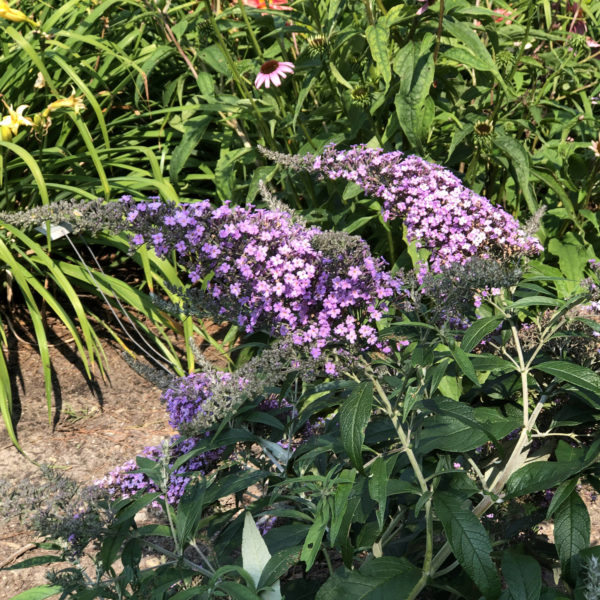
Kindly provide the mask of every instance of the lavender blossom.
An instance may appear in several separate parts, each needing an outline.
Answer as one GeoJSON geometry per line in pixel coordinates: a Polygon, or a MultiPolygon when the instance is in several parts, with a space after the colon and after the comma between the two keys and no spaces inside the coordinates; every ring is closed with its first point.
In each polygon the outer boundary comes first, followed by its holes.
{"type": "Polygon", "coordinates": [[[215,209],[208,201],[178,205],[153,199],[149,202],[136,202],[128,195],[121,199],[133,234],[132,245],[150,243],[160,257],[174,251],[179,263],[187,269],[190,281],[194,284],[206,281],[206,304],[212,304],[215,313],[225,320],[233,318],[248,334],[266,326],[273,335],[290,335],[295,345],[305,346],[314,358],[319,358],[324,347],[330,343],[389,351],[389,346],[379,340],[375,324],[388,308],[385,301],[400,289],[400,283],[384,270],[384,261],[373,257],[365,241],[342,233],[323,232],[315,227],[310,228],[284,211],[225,205],[215,209]]]}
{"type": "MultiPolygon", "coordinates": [[[[150,480],[146,474],[137,472],[138,468],[136,461],[132,459],[111,471],[107,476],[96,482],[97,486],[106,490],[113,499],[128,498],[138,493],[147,493],[159,491],[156,482],[150,480]]],[[[187,474],[192,472],[202,475],[206,475],[216,467],[224,452],[224,447],[213,450],[207,451],[193,457],[183,465],[173,471],[169,475],[166,499],[171,505],[177,505],[184,493],[187,486],[191,479],[187,474]]],[[[141,456],[157,461],[167,458],[170,468],[179,457],[194,449],[200,438],[190,438],[179,441],[181,436],[175,435],[167,445],[169,454],[166,458],[162,445],[147,447],[142,451],[141,456]]],[[[154,506],[159,507],[158,502],[154,506]]]]}
{"type": "Polygon", "coordinates": [[[502,209],[491,204],[489,200],[465,187],[459,179],[447,169],[413,155],[406,156],[400,151],[388,152],[363,146],[355,146],[345,151],[337,151],[334,145],[329,145],[321,156],[287,157],[276,152],[262,151],[266,156],[292,168],[308,170],[331,179],[343,178],[358,185],[369,195],[383,200],[382,214],[385,220],[403,219],[406,228],[408,241],[431,252],[427,265],[420,270],[423,275],[427,270],[437,272],[454,263],[462,264],[472,257],[491,258],[537,254],[543,249],[539,241],[523,230],[516,219],[502,209]]]}

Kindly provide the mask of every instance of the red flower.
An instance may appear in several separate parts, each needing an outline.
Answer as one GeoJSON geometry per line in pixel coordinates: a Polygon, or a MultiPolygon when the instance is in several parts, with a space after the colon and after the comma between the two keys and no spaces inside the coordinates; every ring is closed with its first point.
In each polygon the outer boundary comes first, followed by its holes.
{"type": "Polygon", "coordinates": [[[288,0],[269,0],[268,7],[266,0],[242,0],[244,5],[254,8],[259,9],[266,9],[268,8],[276,10],[293,10],[288,4],[288,0]]]}

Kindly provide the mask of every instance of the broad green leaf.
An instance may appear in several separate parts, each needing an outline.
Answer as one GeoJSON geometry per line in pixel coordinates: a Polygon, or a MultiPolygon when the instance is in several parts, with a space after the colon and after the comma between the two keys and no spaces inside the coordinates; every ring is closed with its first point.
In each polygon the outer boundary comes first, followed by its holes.
{"type": "Polygon", "coordinates": [[[388,557],[382,557],[371,560],[363,565],[358,571],[345,569],[337,572],[320,588],[316,596],[316,600],[339,600],[343,598],[349,600],[406,600],[419,581],[422,572],[404,558],[388,557]]]}
{"type": "Polygon", "coordinates": [[[181,141],[173,153],[169,169],[170,178],[173,183],[177,182],[179,174],[184,167],[188,159],[203,138],[207,128],[212,121],[212,117],[208,115],[200,115],[189,119],[185,123],[185,131],[181,141]]]}
{"type": "Polygon", "coordinates": [[[490,354],[475,354],[470,356],[471,362],[476,371],[493,371],[498,369],[507,370],[515,370],[515,366],[507,360],[501,358],[501,357],[490,354]]]}
{"type": "Polygon", "coordinates": [[[41,585],[13,596],[10,600],[43,600],[57,594],[60,594],[63,590],[63,586],[47,585],[41,585]]]}
{"type": "Polygon", "coordinates": [[[371,498],[377,502],[378,506],[376,513],[379,529],[383,530],[384,521],[387,502],[387,493],[388,475],[386,461],[381,455],[375,461],[371,467],[368,487],[371,498]]]}
{"type": "Polygon", "coordinates": [[[493,71],[485,60],[483,60],[471,53],[468,49],[461,47],[451,47],[443,52],[441,55],[441,59],[452,61],[458,63],[459,65],[481,71],[493,71]]]}
{"type": "Polygon", "coordinates": [[[554,493],[546,514],[546,519],[550,519],[558,508],[561,506],[564,501],[568,499],[575,489],[579,480],[580,479],[576,477],[563,482],[559,485],[554,493]]]}
{"type": "Polygon", "coordinates": [[[232,600],[261,600],[261,597],[247,587],[236,582],[227,581],[219,583],[218,587],[224,590],[232,600]]]}
{"type": "Polygon", "coordinates": [[[191,540],[195,539],[198,526],[201,520],[204,507],[204,500],[206,489],[206,481],[197,479],[186,486],[185,491],[181,500],[177,507],[175,523],[175,527],[180,544],[183,545],[187,543],[191,540]]]}
{"type": "Polygon", "coordinates": [[[466,49],[470,54],[472,58],[482,65],[484,65],[484,70],[494,73],[499,80],[501,80],[496,64],[486,47],[471,26],[464,22],[454,22],[444,18],[443,26],[445,30],[449,32],[452,36],[462,44],[462,48],[466,49]]]}
{"type": "Polygon", "coordinates": [[[389,28],[379,23],[368,26],[365,33],[371,52],[371,54],[387,86],[390,84],[392,75],[391,64],[388,48],[389,38],[389,28]]]}
{"type": "Polygon", "coordinates": [[[369,382],[362,382],[356,386],[349,396],[342,403],[339,410],[340,432],[342,443],[353,465],[361,472],[363,467],[362,456],[362,449],[365,436],[366,427],[369,421],[373,399],[373,385],[369,382]]]}
{"type": "Polygon", "coordinates": [[[558,462],[534,462],[525,465],[511,475],[507,482],[506,489],[506,495],[508,498],[519,497],[528,494],[552,488],[556,486],[582,469],[582,464],[578,462],[562,463],[558,462]]]}
{"type": "Polygon", "coordinates": [[[566,278],[572,282],[574,292],[580,287],[580,282],[584,277],[585,272],[588,266],[588,261],[591,257],[587,249],[582,245],[578,245],[570,243],[564,243],[555,238],[549,240],[548,251],[557,256],[558,256],[560,269],[566,278]]]}
{"type": "Polygon", "coordinates": [[[416,442],[416,449],[419,454],[428,454],[431,450],[436,449],[453,452],[464,452],[472,450],[485,444],[490,438],[484,427],[476,419],[472,408],[466,404],[449,400],[428,400],[425,405],[436,414],[425,420],[416,442]]]}
{"type": "Polygon", "coordinates": [[[308,571],[313,565],[317,555],[321,548],[321,544],[325,530],[327,524],[321,512],[319,511],[307,534],[307,536],[302,549],[300,559],[306,563],[306,570],[308,571]]]}
{"type": "Polygon", "coordinates": [[[224,477],[220,480],[212,484],[206,491],[205,502],[208,506],[220,498],[239,492],[248,488],[256,483],[265,479],[272,475],[266,471],[256,470],[249,470],[241,473],[233,473],[224,477]]]}
{"type": "MultiPolygon", "coordinates": [[[[242,539],[242,561],[243,567],[251,576],[255,584],[258,585],[265,567],[271,558],[271,555],[263,538],[255,523],[251,513],[248,510],[245,515],[242,539]]],[[[280,586],[278,581],[276,581],[260,595],[266,600],[281,600],[280,586]]]]}
{"type": "Polygon", "coordinates": [[[461,344],[462,350],[467,353],[471,352],[483,339],[487,335],[494,331],[502,321],[502,318],[492,317],[485,318],[479,319],[468,328],[463,337],[461,344]]]}
{"type": "Polygon", "coordinates": [[[556,510],[554,521],[554,537],[557,550],[564,571],[569,573],[571,559],[581,551],[589,547],[590,541],[590,519],[587,508],[577,492],[573,490],[569,496],[556,510]]]}
{"type": "Polygon", "coordinates": [[[355,469],[344,469],[339,475],[336,480],[336,490],[334,496],[334,503],[333,514],[331,519],[330,534],[331,545],[336,545],[338,536],[345,515],[349,497],[353,487],[357,472],[355,469]]]}
{"type": "Polygon", "coordinates": [[[549,306],[556,307],[560,306],[560,302],[558,299],[544,296],[528,296],[517,300],[513,303],[507,307],[511,309],[524,308],[532,306],[549,306]]]}
{"type": "Polygon", "coordinates": [[[450,351],[458,366],[463,373],[465,375],[474,383],[479,386],[479,382],[474,368],[468,356],[464,350],[462,350],[460,346],[456,346],[450,350],[450,351]]]}
{"type": "Polygon", "coordinates": [[[600,376],[590,369],[577,364],[565,361],[555,360],[537,364],[533,368],[553,376],[562,381],[573,384],[577,387],[590,391],[596,394],[600,394],[600,376]]]}
{"type": "Polygon", "coordinates": [[[273,555],[266,564],[263,569],[260,579],[257,584],[257,589],[261,590],[264,587],[272,586],[277,581],[292,567],[299,562],[302,549],[302,546],[294,546],[280,551],[273,555]]]}
{"type": "Polygon", "coordinates": [[[438,492],[434,494],[433,504],[435,512],[441,522],[452,550],[458,561],[486,598],[497,598],[500,593],[500,579],[496,568],[491,558],[492,546],[488,534],[479,520],[469,508],[464,508],[462,500],[448,492],[438,492]]]}
{"type": "Polygon", "coordinates": [[[503,152],[514,170],[516,180],[528,206],[529,211],[533,214],[537,211],[538,206],[530,191],[529,182],[530,162],[529,155],[523,146],[514,138],[504,135],[496,135],[492,137],[493,144],[503,152]]]}
{"type": "Polygon", "coordinates": [[[503,553],[502,562],[502,574],[507,585],[508,596],[507,600],[539,600],[542,586],[541,572],[541,568],[537,561],[529,556],[515,553],[507,550],[503,553]]]}
{"type": "Polygon", "coordinates": [[[427,139],[428,131],[431,120],[431,109],[425,110],[426,101],[434,77],[435,67],[431,46],[433,42],[433,36],[426,35],[420,44],[409,42],[398,52],[394,61],[394,69],[401,78],[399,91],[395,99],[395,106],[399,123],[411,145],[424,154],[423,142],[427,139]]]}

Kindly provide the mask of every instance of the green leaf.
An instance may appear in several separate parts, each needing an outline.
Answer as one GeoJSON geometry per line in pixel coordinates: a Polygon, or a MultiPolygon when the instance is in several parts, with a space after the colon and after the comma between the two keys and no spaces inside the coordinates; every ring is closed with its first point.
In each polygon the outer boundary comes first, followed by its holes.
{"type": "Polygon", "coordinates": [[[38,556],[24,560],[9,567],[5,567],[1,570],[13,570],[26,568],[58,562],[62,562],[65,560],[59,556],[49,555],[42,556],[38,556]]]}
{"type": "Polygon", "coordinates": [[[365,436],[365,430],[369,420],[373,399],[373,385],[369,382],[362,382],[356,386],[348,398],[344,400],[339,409],[340,432],[342,443],[353,465],[361,472],[363,468],[362,455],[362,449],[365,436]]]}
{"type": "Polygon", "coordinates": [[[218,584],[218,587],[226,592],[230,596],[232,600],[262,600],[261,597],[247,587],[243,585],[236,582],[231,582],[222,582],[218,584]]]}
{"type": "MultiPolygon", "coordinates": [[[[452,36],[463,45],[461,46],[470,56],[471,60],[476,62],[480,66],[470,65],[481,70],[489,71],[495,74],[499,81],[501,80],[496,64],[486,47],[471,26],[463,22],[454,22],[444,18],[444,30],[448,31],[452,36]]],[[[468,65],[466,56],[464,56],[464,62],[468,65]]]]}
{"type": "Polygon", "coordinates": [[[346,569],[336,572],[319,590],[316,596],[316,600],[339,600],[343,598],[349,600],[405,600],[418,583],[421,575],[421,571],[404,558],[388,557],[382,557],[371,560],[363,565],[359,571],[346,569]]]}
{"type": "Polygon", "coordinates": [[[489,317],[485,318],[479,319],[468,328],[463,337],[461,344],[462,350],[467,353],[471,352],[483,339],[487,335],[494,331],[502,321],[502,319],[497,317],[489,317]]]}
{"type": "Polygon", "coordinates": [[[546,514],[546,519],[550,519],[557,509],[561,506],[564,501],[568,499],[575,489],[580,478],[576,477],[563,482],[558,487],[554,493],[546,514]]]}
{"type": "Polygon", "coordinates": [[[502,561],[502,574],[507,586],[508,596],[507,600],[539,600],[542,585],[541,572],[541,568],[537,561],[529,556],[524,555],[509,551],[504,551],[502,561]]]}
{"type": "Polygon", "coordinates": [[[387,86],[390,84],[392,75],[391,64],[388,48],[389,36],[389,28],[379,23],[368,26],[365,33],[367,41],[371,50],[371,54],[387,86]]]}
{"type": "MultiPolygon", "coordinates": [[[[263,538],[255,523],[251,513],[248,510],[245,515],[242,539],[242,559],[243,567],[251,576],[255,584],[258,585],[265,567],[269,562],[271,555],[263,538]]],[[[279,581],[272,583],[269,589],[262,592],[262,597],[267,600],[281,600],[281,595],[279,581]]]]}
{"type": "Polygon", "coordinates": [[[317,555],[321,548],[321,544],[327,523],[319,511],[307,534],[307,536],[302,549],[300,559],[306,563],[306,570],[308,571],[313,565],[317,555]]]}
{"type": "Polygon", "coordinates": [[[185,166],[188,159],[203,138],[206,131],[213,118],[209,115],[200,115],[187,120],[185,123],[185,131],[181,141],[172,154],[169,170],[170,180],[176,184],[180,172],[185,166]]]}
{"type": "Polygon", "coordinates": [[[196,537],[198,525],[201,521],[204,508],[204,500],[206,489],[206,484],[204,480],[195,480],[187,486],[179,504],[177,508],[175,523],[175,527],[180,544],[183,545],[196,537]]]}
{"type": "Polygon", "coordinates": [[[491,437],[484,426],[477,421],[472,407],[460,402],[449,400],[437,399],[425,401],[425,406],[436,414],[432,417],[425,420],[417,441],[416,448],[419,454],[428,454],[431,450],[436,449],[453,452],[467,452],[485,444],[491,437]]]}
{"type": "Polygon", "coordinates": [[[409,42],[398,52],[394,61],[394,68],[401,79],[399,92],[394,100],[399,123],[410,144],[424,154],[424,142],[427,138],[431,121],[431,106],[426,108],[426,103],[433,80],[435,71],[435,65],[431,48],[434,37],[427,34],[420,43],[409,42]]]}
{"type": "Polygon", "coordinates": [[[458,346],[454,346],[456,347],[449,349],[458,366],[463,373],[465,375],[474,383],[478,386],[480,385],[474,368],[468,356],[465,351],[458,346]]]}
{"type": "Polygon", "coordinates": [[[283,549],[272,556],[264,567],[260,578],[257,584],[257,589],[260,590],[265,587],[271,586],[283,576],[292,567],[299,562],[302,549],[302,546],[294,546],[292,547],[283,549]]]}
{"type": "Polygon", "coordinates": [[[568,243],[564,243],[553,237],[549,242],[548,248],[549,252],[558,257],[559,266],[561,271],[567,279],[572,281],[574,293],[580,285],[580,281],[584,278],[584,274],[588,266],[588,260],[593,257],[588,255],[588,251],[584,246],[568,243]]]}
{"type": "Polygon", "coordinates": [[[233,473],[212,484],[206,491],[205,501],[206,505],[211,504],[220,498],[245,490],[259,481],[261,481],[272,475],[268,472],[259,470],[251,470],[243,472],[233,473]]]}
{"type": "Polygon", "coordinates": [[[529,182],[530,162],[529,155],[523,146],[515,139],[505,135],[496,135],[491,138],[494,145],[503,152],[511,165],[520,189],[527,204],[529,210],[533,215],[536,211],[538,206],[530,191],[529,182]]]}
{"type": "Polygon", "coordinates": [[[573,490],[569,496],[556,510],[554,522],[554,536],[556,548],[564,571],[572,576],[576,573],[570,573],[570,561],[581,551],[589,547],[590,541],[590,519],[587,508],[577,492],[573,490]]]}
{"type": "Polygon", "coordinates": [[[549,306],[556,307],[560,306],[560,302],[558,299],[544,296],[530,296],[523,298],[521,298],[508,306],[508,308],[513,309],[517,309],[524,308],[532,306],[549,306]]]}
{"type": "Polygon", "coordinates": [[[535,462],[525,465],[511,475],[506,484],[506,494],[507,498],[518,497],[535,492],[552,488],[556,486],[582,469],[582,464],[578,462],[561,463],[559,462],[535,462]]]}
{"type": "Polygon", "coordinates": [[[62,586],[41,585],[13,596],[10,600],[43,600],[53,595],[61,593],[63,590],[62,586]]]}
{"type": "Polygon", "coordinates": [[[533,368],[553,376],[562,381],[573,384],[577,387],[590,391],[596,394],[600,394],[600,376],[590,369],[570,362],[555,360],[537,364],[533,368]]]}
{"type": "Polygon", "coordinates": [[[434,496],[433,502],[434,510],[441,522],[452,550],[458,561],[486,598],[497,598],[500,593],[500,578],[491,557],[492,547],[488,534],[479,520],[469,509],[464,507],[462,501],[457,497],[447,492],[437,492],[434,496]]]}
{"type": "Polygon", "coordinates": [[[348,504],[348,499],[353,487],[357,472],[355,469],[345,469],[339,475],[336,480],[336,490],[334,496],[334,506],[330,529],[330,538],[332,546],[337,544],[337,540],[338,534],[342,525],[348,504]]]}
{"type": "Polygon", "coordinates": [[[371,467],[371,475],[368,484],[369,493],[372,499],[376,501],[378,505],[376,513],[378,523],[380,531],[383,530],[384,521],[387,502],[387,493],[388,475],[386,461],[381,455],[375,461],[371,467]]]}

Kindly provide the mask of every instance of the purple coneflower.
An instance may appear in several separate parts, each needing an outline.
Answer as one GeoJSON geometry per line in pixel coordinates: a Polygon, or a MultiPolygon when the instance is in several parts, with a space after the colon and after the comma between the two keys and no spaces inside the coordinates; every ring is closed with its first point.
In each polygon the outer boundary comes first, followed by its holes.
{"type": "Polygon", "coordinates": [[[271,82],[275,86],[281,86],[281,79],[285,79],[288,73],[294,73],[294,64],[290,62],[280,62],[276,60],[271,60],[262,64],[254,82],[257,89],[259,89],[264,83],[266,88],[270,88],[271,82]]]}

